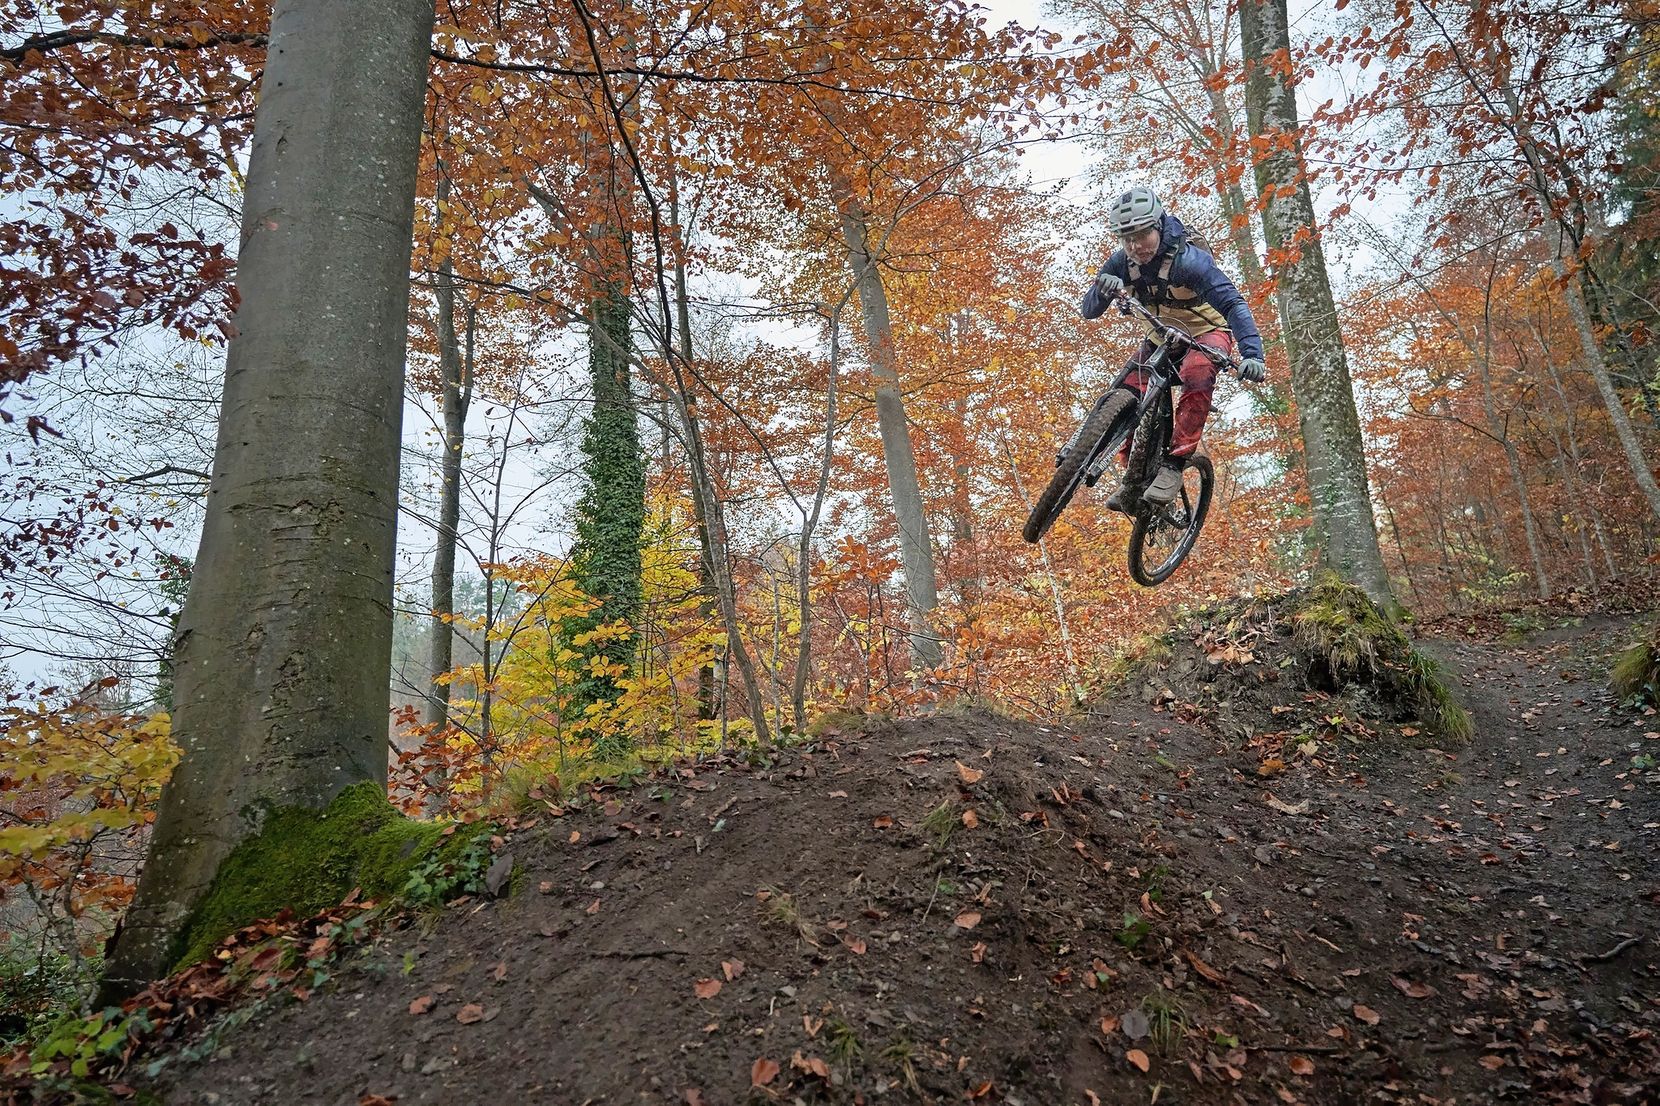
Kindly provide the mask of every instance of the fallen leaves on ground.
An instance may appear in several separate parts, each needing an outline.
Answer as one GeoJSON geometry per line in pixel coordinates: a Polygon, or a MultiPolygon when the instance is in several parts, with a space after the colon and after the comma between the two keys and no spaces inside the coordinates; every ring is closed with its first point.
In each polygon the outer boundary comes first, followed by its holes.
{"type": "Polygon", "coordinates": [[[956,927],[966,930],[971,930],[977,926],[982,919],[982,914],[975,911],[964,911],[955,918],[954,923],[956,927]]]}
{"type": "Polygon", "coordinates": [[[1371,1008],[1361,1004],[1356,1004],[1353,1008],[1353,1013],[1356,1018],[1369,1025],[1378,1025],[1381,1019],[1379,1014],[1371,1008]]]}
{"type": "Polygon", "coordinates": [[[1125,1057],[1131,1064],[1144,1073],[1150,1071],[1150,1061],[1146,1053],[1139,1049],[1131,1049],[1126,1052],[1125,1057]]]}
{"type": "Polygon", "coordinates": [[[421,1015],[429,1012],[435,1001],[433,995],[427,994],[417,998],[409,1004],[408,1011],[411,1015],[421,1015]]]}
{"type": "Polygon", "coordinates": [[[971,786],[979,782],[984,777],[984,772],[968,766],[957,760],[955,764],[958,775],[964,785],[971,786]]]}
{"type": "Polygon", "coordinates": [[[722,961],[722,971],[727,981],[733,981],[737,979],[744,973],[746,966],[742,960],[735,959],[730,961],[722,961]]]}
{"type": "Polygon", "coordinates": [[[694,991],[697,997],[705,1000],[715,997],[722,988],[722,981],[711,978],[704,978],[697,981],[694,986],[694,991]]]}
{"type": "Polygon", "coordinates": [[[1315,1070],[1315,1065],[1309,1058],[1300,1055],[1291,1057],[1288,1063],[1290,1070],[1295,1074],[1301,1076],[1312,1076],[1315,1070]]]}
{"type": "Polygon", "coordinates": [[[779,1074],[781,1070],[780,1065],[770,1059],[763,1057],[755,1061],[751,1070],[751,1083],[753,1087],[762,1087],[773,1081],[779,1074]]]}

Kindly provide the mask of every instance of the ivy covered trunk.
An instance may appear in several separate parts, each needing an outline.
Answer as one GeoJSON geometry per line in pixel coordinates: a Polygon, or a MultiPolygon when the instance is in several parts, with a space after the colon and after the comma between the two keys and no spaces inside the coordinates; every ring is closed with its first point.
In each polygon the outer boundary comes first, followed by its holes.
{"type": "MultiPolygon", "coordinates": [[[[586,656],[626,668],[632,666],[639,636],[634,628],[641,609],[641,538],[644,519],[644,466],[630,384],[630,307],[620,286],[613,284],[593,302],[591,319],[590,362],[594,400],[581,445],[587,482],[577,511],[577,538],[572,554],[572,579],[597,603],[591,614],[566,624],[569,635],[585,634],[608,623],[627,624],[617,636],[600,635],[587,644],[574,646],[586,656]]],[[[614,677],[601,673],[588,676],[579,690],[580,704],[614,700],[620,690],[614,677]]]]}
{"type": "Polygon", "coordinates": [[[1317,230],[1300,142],[1294,79],[1284,65],[1290,53],[1286,0],[1242,0],[1240,11],[1243,51],[1249,70],[1246,93],[1247,121],[1254,145],[1262,148],[1254,169],[1259,193],[1268,198],[1261,215],[1270,252],[1290,258],[1276,263],[1274,275],[1294,398],[1297,404],[1313,511],[1313,534],[1324,564],[1346,581],[1358,585],[1379,608],[1392,613],[1398,609],[1379,548],[1359,421],[1337,314],[1317,230]]]}
{"type": "Polygon", "coordinates": [[[386,780],[393,558],[415,178],[434,4],[429,0],[277,0],[245,192],[236,336],[230,345],[219,431],[202,541],[177,635],[174,731],[184,756],[165,792],[137,894],[113,946],[106,981],[111,994],[133,989],[173,966],[194,911],[224,860],[276,808],[321,809],[350,784],[386,780]]]}

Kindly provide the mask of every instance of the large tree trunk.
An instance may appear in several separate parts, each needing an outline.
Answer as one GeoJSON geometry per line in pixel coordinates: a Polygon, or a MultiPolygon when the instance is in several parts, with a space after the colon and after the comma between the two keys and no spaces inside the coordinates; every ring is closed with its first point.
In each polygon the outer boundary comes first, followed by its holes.
{"type": "Polygon", "coordinates": [[[1264,233],[1271,251],[1290,250],[1296,257],[1276,266],[1279,306],[1304,445],[1313,512],[1313,531],[1325,565],[1367,593],[1384,611],[1398,611],[1380,551],[1352,385],[1302,159],[1293,78],[1278,78],[1274,57],[1290,55],[1286,0],[1242,0],[1240,11],[1243,47],[1249,70],[1246,98],[1249,131],[1269,145],[1254,169],[1259,192],[1270,197],[1263,211],[1264,233]]]}
{"type": "Polygon", "coordinates": [[[185,755],[163,795],[144,873],[108,964],[109,990],[130,989],[170,969],[187,921],[224,859],[277,806],[323,807],[351,783],[386,780],[393,559],[415,179],[434,6],[430,0],[278,0],[274,10],[244,203],[237,338],[231,342],[213,475],[199,556],[178,633],[175,733],[185,755]]]}
{"type": "Polygon", "coordinates": [[[867,217],[843,181],[837,187],[847,256],[860,301],[873,376],[876,380],[875,405],[892,500],[899,527],[899,541],[910,626],[909,640],[912,662],[920,671],[936,667],[942,659],[941,643],[930,623],[930,614],[938,604],[932,545],[899,379],[887,297],[869,239],[867,217]]]}

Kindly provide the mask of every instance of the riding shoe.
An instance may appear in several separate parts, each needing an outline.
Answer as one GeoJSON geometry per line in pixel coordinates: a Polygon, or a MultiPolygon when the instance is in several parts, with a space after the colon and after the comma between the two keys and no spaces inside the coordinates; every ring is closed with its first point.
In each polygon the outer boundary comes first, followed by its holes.
{"type": "Polygon", "coordinates": [[[1124,484],[1120,484],[1118,488],[1113,491],[1106,501],[1105,505],[1108,510],[1129,514],[1123,504],[1123,498],[1125,490],[1124,484]]]}
{"type": "Polygon", "coordinates": [[[1142,494],[1143,501],[1156,506],[1162,506],[1171,502],[1182,489],[1182,466],[1180,460],[1173,464],[1167,461],[1149,486],[1142,494]]]}

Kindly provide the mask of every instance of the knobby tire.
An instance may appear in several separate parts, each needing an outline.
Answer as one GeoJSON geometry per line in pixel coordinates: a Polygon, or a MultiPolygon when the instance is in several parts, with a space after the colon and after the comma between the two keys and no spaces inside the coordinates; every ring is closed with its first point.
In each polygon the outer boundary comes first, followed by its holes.
{"type": "Polygon", "coordinates": [[[1073,497],[1091,460],[1115,443],[1103,441],[1112,431],[1122,416],[1139,401],[1137,396],[1127,389],[1115,389],[1105,402],[1093,408],[1077,438],[1077,446],[1061,460],[1048,484],[1038,498],[1025,524],[1023,536],[1027,543],[1036,543],[1041,539],[1073,497]]]}
{"type": "Polygon", "coordinates": [[[1154,587],[1168,579],[1185,560],[1192,550],[1205,521],[1213,492],[1214,478],[1213,466],[1208,458],[1196,455],[1188,461],[1188,470],[1198,470],[1200,483],[1197,502],[1191,505],[1188,524],[1172,553],[1159,565],[1150,568],[1145,564],[1144,547],[1153,523],[1162,518],[1163,513],[1180,502],[1180,492],[1177,500],[1163,507],[1144,505],[1137,513],[1128,546],[1128,565],[1132,578],[1144,586],[1154,587]]]}

